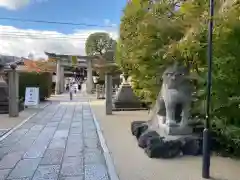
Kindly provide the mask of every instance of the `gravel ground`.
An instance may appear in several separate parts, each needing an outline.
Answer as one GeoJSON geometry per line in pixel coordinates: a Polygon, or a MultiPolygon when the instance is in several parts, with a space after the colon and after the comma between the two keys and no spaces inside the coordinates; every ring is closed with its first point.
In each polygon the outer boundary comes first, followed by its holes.
{"type": "MultiPolygon", "coordinates": [[[[194,180],[201,180],[201,171],[202,161],[201,157],[185,157],[168,160],[158,159],[150,159],[145,155],[143,150],[138,147],[136,139],[131,135],[130,128],[131,122],[137,120],[148,120],[148,115],[147,111],[119,112],[114,112],[114,114],[109,116],[105,115],[104,100],[94,100],[93,95],[91,98],[91,105],[94,113],[101,126],[108,147],[111,154],[120,180],[194,180]]],[[[212,157],[211,160],[211,175],[213,180],[240,180],[240,161],[232,160],[228,158],[212,157]]]]}

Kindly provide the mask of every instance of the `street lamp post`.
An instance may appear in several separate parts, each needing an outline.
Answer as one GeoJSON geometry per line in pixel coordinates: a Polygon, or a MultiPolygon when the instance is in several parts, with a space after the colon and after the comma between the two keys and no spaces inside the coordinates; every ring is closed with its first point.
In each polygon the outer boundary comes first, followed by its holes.
{"type": "Polygon", "coordinates": [[[209,7],[210,12],[208,13],[210,14],[208,28],[208,55],[208,70],[207,89],[206,108],[206,115],[205,128],[203,132],[203,156],[202,173],[202,177],[206,179],[209,179],[210,177],[210,108],[211,96],[212,76],[212,48],[213,26],[214,6],[214,0],[210,0],[209,7]]]}

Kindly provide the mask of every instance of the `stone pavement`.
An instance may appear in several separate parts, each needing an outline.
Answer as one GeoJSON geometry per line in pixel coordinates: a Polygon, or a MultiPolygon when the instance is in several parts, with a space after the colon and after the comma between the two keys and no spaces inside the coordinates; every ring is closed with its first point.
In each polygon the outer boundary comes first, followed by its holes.
{"type": "Polygon", "coordinates": [[[46,101],[45,102],[41,102],[38,108],[33,107],[29,108],[25,108],[24,110],[19,113],[19,117],[9,117],[9,115],[7,114],[0,114],[0,137],[6,132],[9,130],[22,123],[27,119],[43,109],[52,102],[46,101]]]}
{"type": "Polygon", "coordinates": [[[97,133],[90,107],[90,105],[82,99],[82,101],[77,100],[70,102],[67,95],[63,95],[58,101],[56,100],[46,108],[28,121],[22,126],[0,142],[0,180],[42,180],[46,179],[57,180],[109,180],[108,174],[97,133]]]}

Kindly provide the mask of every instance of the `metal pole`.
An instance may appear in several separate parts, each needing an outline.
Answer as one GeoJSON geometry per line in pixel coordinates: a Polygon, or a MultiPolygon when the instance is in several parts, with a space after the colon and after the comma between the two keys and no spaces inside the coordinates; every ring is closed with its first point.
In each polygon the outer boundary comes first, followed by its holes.
{"type": "Polygon", "coordinates": [[[209,180],[210,176],[210,132],[210,112],[211,96],[212,76],[212,48],[213,26],[214,6],[214,0],[210,0],[209,7],[210,11],[210,15],[208,27],[208,51],[208,74],[207,89],[206,108],[206,117],[205,128],[203,132],[203,156],[202,173],[202,177],[209,180]]]}

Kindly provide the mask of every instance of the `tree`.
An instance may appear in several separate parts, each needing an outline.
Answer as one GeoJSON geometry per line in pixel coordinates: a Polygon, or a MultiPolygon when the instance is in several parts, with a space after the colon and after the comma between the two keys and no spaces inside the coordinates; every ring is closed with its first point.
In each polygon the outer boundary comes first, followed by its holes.
{"type": "Polygon", "coordinates": [[[86,54],[89,55],[104,55],[107,51],[115,49],[116,43],[116,41],[112,39],[108,33],[102,32],[98,32],[91,34],[87,39],[85,46],[86,54]]]}
{"type": "Polygon", "coordinates": [[[121,67],[130,74],[134,83],[136,92],[147,101],[153,101],[158,93],[160,86],[157,82],[164,66],[168,63],[174,60],[174,58],[166,58],[165,54],[169,44],[179,40],[183,36],[184,28],[182,21],[178,19],[176,15],[172,15],[171,20],[168,15],[174,11],[174,3],[170,1],[162,1],[159,3],[152,5],[150,10],[148,1],[135,1],[128,3],[124,11],[124,15],[121,20],[120,31],[120,38],[117,50],[117,61],[121,67]]]}
{"type": "Polygon", "coordinates": [[[36,61],[32,60],[26,59],[24,61],[25,68],[26,66],[27,71],[34,72],[54,72],[56,70],[56,66],[54,64],[47,62],[49,61],[41,60],[36,61]]]}
{"type": "MultiPolygon", "coordinates": [[[[126,4],[120,27],[120,39],[117,48],[117,62],[125,72],[126,71],[131,75],[134,82],[134,89],[139,96],[148,101],[155,101],[156,96],[160,88],[159,80],[163,69],[170,63],[174,61],[179,61],[189,67],[192,73],[196,73],[202,80],[206,79],[207,71],[207,53],[208,11],[208,0],[174,1],[165,0],[157,1],[150,6],[148,1],[139,0],[135,0],[126,4]],[[182,4],[177,8],[175,7],[179,4],[182,4]]],[[[239,149],[240,143],[240,113],[239,109],[240,99],[240,62],[239,60],[240,56],[238,52],[240,47],[240,6],[239,1],[227,0],[228,1],[220,0],[215,3],[214,31],[214,35],[213,39],[214,45],[213,61],[214,67],[213,75],[212,100],[213,107],[212,111],[213,121],[215,132],[218,136],[221,147],[226,151],[232,154],[240,155],[239,149]]],[[[196,91],[198,92],[200,105],[204,102],[205,86],[205,82],[196,81],[196,91]]]]}
{"type": "Polygon", "coordinates": [[[110,65],[109,62],[115,61],[115,57],[116,41],[112,39],[108,33],[102,32],[98,32],[90,35],[87,40],[85,46],[86,54],[90,56],[99,56],[99,58],[93,62],[93,66],[95,70],[99,76],[99,80],[102,81],[104,80],[104,75],[107,70],[115,71],[117,69],[116,66],[108,66],[110,65]]]}

